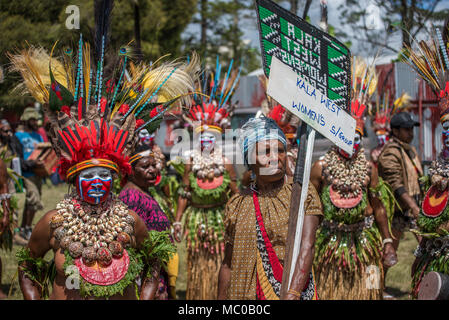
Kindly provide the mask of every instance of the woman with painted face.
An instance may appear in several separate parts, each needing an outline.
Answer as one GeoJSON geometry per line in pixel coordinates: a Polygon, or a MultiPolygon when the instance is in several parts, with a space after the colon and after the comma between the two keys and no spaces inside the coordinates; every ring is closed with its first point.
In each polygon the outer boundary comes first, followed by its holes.
{"type": "MultiPolygon", "coordinates": [[[[419,43],[419,52],[407,47],[410,55],[406,62],[414,69],[433,90],[438,98],[438,107],[442,132],[442,150],[429,167],[428,175],[423,178],[425,195],[421,205],[418,209],[417,222],[418,230],[414,231],[422,238],[415,252],[416,259],[412,267],[412,297],[422,299],[449,299],[446,288],[448,284],[447,278],[449,274],[449,208],[448,204],[449,192],[448,188],[449,182],[449,79],[447,75],[449,71],[448,50],[449,40],[449,18],[447,18],[443,28],[436,28],[430,36],[432,45],[430,47],[424,42],[419,43]],[[422,64],[423,54],[428,64],[422,64]]],[[[405,138],[409,137],[410,133],[404,131],[399,133],[405,138]]]]}
{"type": "MultiPolygon", "coordinates": [[[[20,256],[19,278],[22,291],[25,299],[43,299],[49,293],[42,290],[44,283],[40,283],[31,277],[32,263],[42,258],[51,248],[55,255],[55,276],[51,284],[53,289],[49,298],[57,300],[80,299],[91,297],[115,299],[136,299],[135,280],[143,270],[135,267],[139,262],[133,251],[144,243],[144,239],[148,236],[144,222],[111,193],[113,177],[119,169],[108,169],[114,166],[113,162],[105,159],[91,159],[82,164],[78,164],[76,169],[67,175],[69,181],[72,181],[75,190],[53,210],[49,212],[39,221],[34,229],[27,247],[29,251],[28,257],[20,256]],[[73,285],[68,285],[71,273],[78,275],[73,285]],[[70,273],[66,265],[74,267],[70,273]],[[109,287],[110,291],[106,294],[105,287],[109,287]]],[[[141,283],[140,298],[153,299],[157,288],[157,282],[150,277],[143,277],[141,283]]],[[[158,266],[152,265],[153,278],[159,277],[158,266]]]]}
{"type": "Polygon", "coordinates": [[[216,138],[221,136],[221,128],[217,126],[205,125],[195,128],[199,148],[192,151],[190,157],[190,163],[186,163],[182,182],[183,186],[178,202],[176,221],[174,225],[174,236],[177,241],[181,240],[180,236],[182,229],[181,221],[184,215],[184,232],[187,242],[187,285],[186,300],[215,300],[217,296],[218,274],[223,255],[224,244],[223,209],[231,193],[237,193],[236,176],[233,166],[223,155],[220,149],[216,144],[216,138]]]}
{"type": "MultiPolygon", "coordinates": [[[[287,144],[285,135],[272,118],[260,117],[248,121],[241,129],[239,140],[245,165],[255,173],[256,179],[249,189],[232,197],[226,205],[225,218],[225,254],[219,276],[218,299],[258,300],[279,300],[286,246],[292,187],[292,183],[287,180],[287,144]]],[[[305,215],[301,246],[301,250],[286,299],[297,300],[301,299],[308,300],[317,298],[312,266],[314,254],[315,234],[322,217],[322,212],[319,196],[313,185],[309,184],[308,194],[305,204],[305,215]]]]}
{"type": "Polygon", "coordinates": [[[236,175],[232,164],[223,154],[221,148],[218,144],[221,140],[223,132],[230,124],[229,118],[234,106],[229,104],[237,84],[240,73],[232,69],[232,61],[225,78],[217,79],[211,73],[205,72],[204,79],[198,82],[198,86],[203,89],[203,95],[194,95],[195,104],[189,111],[184,119],[193,127],[194,150],[190,150],[188,157],[184,161],[184,171],[179,196],[174,226],[174,236],[176,241],[181,241],[182,231],[187,245],[187,281],[186,300],[216,300],[217,296],[218,274],[224,251],[224,240],[223,213],[226,202],[231,195],[238,192],[236,175]]]}
{"type": "Polygon", "coordinates": [[[381,200],[382,191],[384,187],[379,181],[376,167],[365,156],[365,150],[361,145],[364,123],[362,118],[366,103],[376,87],[365,90],[369,86],[368,79],[375,77],[370,68],[365,84],[361,79],[367,67],[355,67],[356,71],[362,69],[362,75],[352,75],[355,83],[354,96],[358,97],[363,82],[363,90],[360,101],[356,99],[351,102],[351,113],[357,122],[352,155],[336,147],[332,147],[325,155],[323,159],[316,162],[313,166],[311,172],[311,181],[321,195],[324,217],[316,240],[315,259],[316,278],[320,299],[355,300],[361,300],[382,299],[383,284],[382,277],[382,260],[390,267],[397,262],[396,254],[393,246],[385,208],[381,200]]]}
{"type": "MultiPolygon", "coordinates": [[[[105,78],[102,59],[91,64],[81,62],[91,58],[89,46],[84,44],[81,36],[76,60],[78,65],[69,65],[54,57],[50,58],[45,50],[31,48],[10,56],[15,69],[19,71],[24,79],[24,85],[39,82],[39,86],[27,86],[28,91],[42,104],[50,120],[49,138],[55,151],[60,158],[59,173],[70,186],[68,194],[36,224],[26,248],[17,252],[20,286],[25,299],[114,299],[147,300],[154,299],[159,283],[159,270],[176,250],[169,237],[169,232],[148,231],[144,221],[111,192],[113,182],[118,176],[122,177],[132,174],[129,159],[139,139],[138,134],[142,129],[157,128],[152,121],[162,119],[170,104],[164,104],[155,108],[152,102],[157,90],[159,99],[166,101],[185,96],[192,91],[198,68],[198,58],[193,56],[190,64],[166,62],[153,68],[144,68],[146,74],[135,75],[131,72],[129,77],[105,78]],[[48,264],[43,258],[50,249],[54,254],[54,264],[48,264]],[[37,68],[35,64],[51,66],[49,68],[37,68]],[[96,82],[89,74],[99,74],[96,82]],[[101,66],[98,70],[91,70],[89,66],[101,66]],[[136,90],[133,95],[129,95],[129,88],[136,90]],[[72,70],[78,70],[72,79],[72,70]],[[120,103],[115,99],[120,96],[120,103]]],[[[121,48],[119,54],[121,59],[120,70],[112,71],[111,75],[123,74],[126,70],[127,48],[121,48]]],[[[108,38],[104,33],[97,37],[108,38]]],[[[180,102],[189,103],[188,99],[180,102]]],[[[147,179],[152,179],[150,172],[147,179]]]]}
{"type": "MultiPolygon", "coordinates": [[[[135,150],[130,159],[133,171],[128,177],[128,181],[124,186],[119,196],[120,200],[127,205],[129,209],[137,213],[142,220],[144,221],[148,231],[152,230],[161,231],[170,230],[171,226],[170,221],[155,199],[149,193],[149,188],[155,185],[159,176],[161,165],[158,158],[154,153],[150,145],[146,144],[140,144],[135,150]]],[[[168,298],[172,299],[176,299],[176,282],[178,262],[178,254],[169,261],[167,268],[161,269],[157,298],[163,300],[168,298]]]]}

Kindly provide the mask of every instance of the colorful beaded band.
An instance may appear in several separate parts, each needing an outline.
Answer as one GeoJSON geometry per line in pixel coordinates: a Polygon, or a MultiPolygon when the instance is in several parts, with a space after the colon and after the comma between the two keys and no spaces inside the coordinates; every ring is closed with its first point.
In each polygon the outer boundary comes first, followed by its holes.
{"type": "Polygon", "coordinates": [[[136,154],[131,157],[130,158],[129,163],[131,164],[144,157],[151,156],[155,155],[154,154],[151,150],[147,150],[136,154]]]}
{"type": "Polygon", "coordinates": [[[219,133],[222,133],[222,129],[220,127],[212,125],[202,125],[204,126],[199,126],[195,128],[195,132],[198,133],[206,131],[215,131],[219,133]]]}
{"type": "Polygon", "coordinates": [[[85,169],[93,167],[103,167],[108,168],[113,170],[117,173],[119,172],[119,168],[117,164],[109,160],[105,159],[88,159],[90,160],[83,161],[75,165],[68,169],[67,174],[67,179],[68,179],[77,173],[85,169]]]}

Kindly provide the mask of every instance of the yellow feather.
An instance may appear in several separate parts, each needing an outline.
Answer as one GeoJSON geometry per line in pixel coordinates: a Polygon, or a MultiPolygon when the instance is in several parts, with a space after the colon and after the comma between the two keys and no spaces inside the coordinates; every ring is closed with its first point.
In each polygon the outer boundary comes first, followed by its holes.
{"type": "MultiPolygon", "coordinates": [[[[11,71],[19,72],[22,76],[23,82],[16,87],[16,90],[24,91],[32,95],[35,99],[41,103],[48,103],[49,97],[48,89],[51,84],[49,69],[50,57],[46,51],[42,48],[31,47],[23,50],[16,54],[7,53],[11,62],[11,71]]],[[[52,71],[55,78],[59,83],[66,87],[67,85],[66,73],[62,64],[58,59],[53,59],[52,64],[52,71]]]]}
{"type": "Polygon", "coordinates": [[[180,102],[185,105],[190,105],[191,99],[184,94],[195,91],[195,83],[198,78],[200,67],[199,57],[195,52],[189,64],[177,62],[166,63],[146,73],[142,82],[144,89],[148,89],[148,91],[141,103],[142,104],[159,88],[162,83],[165,83],[159,90],[157,94],[157,101],[168,101],[176,97],[181,96],[180,102]]]}
{"type": "Polygon", "coordinates": [[[372,65],[369,66],[363,58],[356,56],[352,58],[352,70],[353,74],[352,77],[353,99],[360,99],[362,103],[366,103],[369,99],[374,93],[377,88],[378,77],[374,66],[372,65]],[[365,92],[361,92],[363,88],[369,86],[365,92]]]}
{"type": "MultiPolygon", "coordinates": [[[[84,44],[83,53],[83,68],[84,84],[86,92],[86,98],[89,96],[88,93],[90,82],[90,76],[91,62],[90,49],[90,45],[87,43],[84,44]]],[[[86,102],[89,103],[89,102],[90,101],[86,102]]]]}
{"type": "Polygon", "coordinates": [[[395,100],[393,104],[394,106],[392,113],[396,111],[407,107],[407,106],[410,102],[411,98],[411,96],[404,92],[405,93],[402,93],[400,97],[395,100]]]}

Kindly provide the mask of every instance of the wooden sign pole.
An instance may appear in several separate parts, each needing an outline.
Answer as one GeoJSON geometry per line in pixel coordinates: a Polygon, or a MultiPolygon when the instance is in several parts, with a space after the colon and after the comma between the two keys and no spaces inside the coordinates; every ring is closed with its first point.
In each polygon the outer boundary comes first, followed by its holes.
{"type": "MultiPolygon", "coordinates": [[[[351,80],[350,59],[351,55],[349,49],[337,39],[313,26],[270,0],[255,0],[264,70],[265,75],[269,78],[267,94],[303,121],[300,130],[300,141],[291,197],[287,239],[281,290],[281,298],[285,298],[300,251],[304,212],[312,163],[313,148],[316,130],[343,150],[351,155],[356,122],[345,110],[350,101],[351,80]],[[295,51],[297,47],[302,47],[311,53],[310,58],[305,59],[295,51]],[[311,130],[307,140],[307,133],[309,125],[311,130]]],[[[323,0],[324,25],[326,18],[325,1],[323,0]]]]}
{"type": "Polygon", "coordinates": [[[308,125],[303,121],[300,128],[300,147],[298,150],[298,154],[293,181],[293,186],[290,207],[289,221],[287,237],[286,251],[284,259],[284,267],[281,291],[281,298],[284,298],[289,288],[294,269],[300,250],[300,246],[302,231],[304,216],[304,205],[307,195],[314,141],[315,137],[315,130],[312,129],[307,139],[307,131],[308,125]]]}

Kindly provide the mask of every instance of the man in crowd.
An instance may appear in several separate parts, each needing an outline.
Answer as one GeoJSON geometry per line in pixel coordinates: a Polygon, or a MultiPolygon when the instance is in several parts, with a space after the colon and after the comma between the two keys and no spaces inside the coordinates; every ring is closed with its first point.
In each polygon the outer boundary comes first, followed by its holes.
{"type": "MultiPolygon", "coordinates": [[[[400,112],[393,116],[390,123],[392,131],[392,137],[385,146],[379,157],[379,174],[391,187],[394,193],[396,200],[400,207],[396,206],[392,226],[392,234],[394,238],[393,244],[394,250],[398,249],[400,239],[405,231],[415,227],[417,217],[420,211],[421,190],[420,189],[419,179],[423,174],[422,167],[416,149],[411,145],[414,135],[413,130],[415,126],[420,126],[419,122],[413,120],[410,114],[406,112],[400,112]]],[[[385,276],[388,269],[385,267],[385,276]]]]}
{"type": "MultiPolygon", "coordinates": [[[[26,195],[25,206],[22,219],[21,228],[21,236],[28,240],[31,234],[32,228],[31,226],[35,213],[43,208],[41,201],[41,196],[42,178],[36,175],[34,171],[37,167],[42,166],[42,162],[40,160],[36,161],[28,161],[27,164],[22,173],[24,180],[24,186],[26,190],[26,195]]],[[[27,107],[24,111],[20,119],[23,123],[23,131],[17,131],[15,134],[23,148],[23,158],[26,162],[38,144],[43,142],[43,138],[38,132],[38,119],[41,117],[34,107],[27,107]]]]}
{"type": "MultiPolygon", "coordinates": [[[[27,163],[23,159],[23,152],[22,147],[18,139],[13,133],[12,129],[8,121],[4,119],[0,119],[0,149],[3,154],[4,151],[4,158],[7,159],[11,158],[13,159],[10,164],[5,164],[14,170],[15,170],[17,174],[21,175],[22,170],[26,167],[27,163]],[[21,168],[14,168],[14,162],[16,159],[19,161],[21,168]]],[[[21,236],[16,228],[14,235],[14,243],[21,245],[26,245],[27,241],[21,236]]],[[[13,180],[8,178],[8,189],[10,194],[14,194],[16,192],[16,188],[13,180]]],[[[13,211],[13,216],[14,224],[17,225],[18,217],[17,212],[11,208],[14,212],[13,211]]]]}

